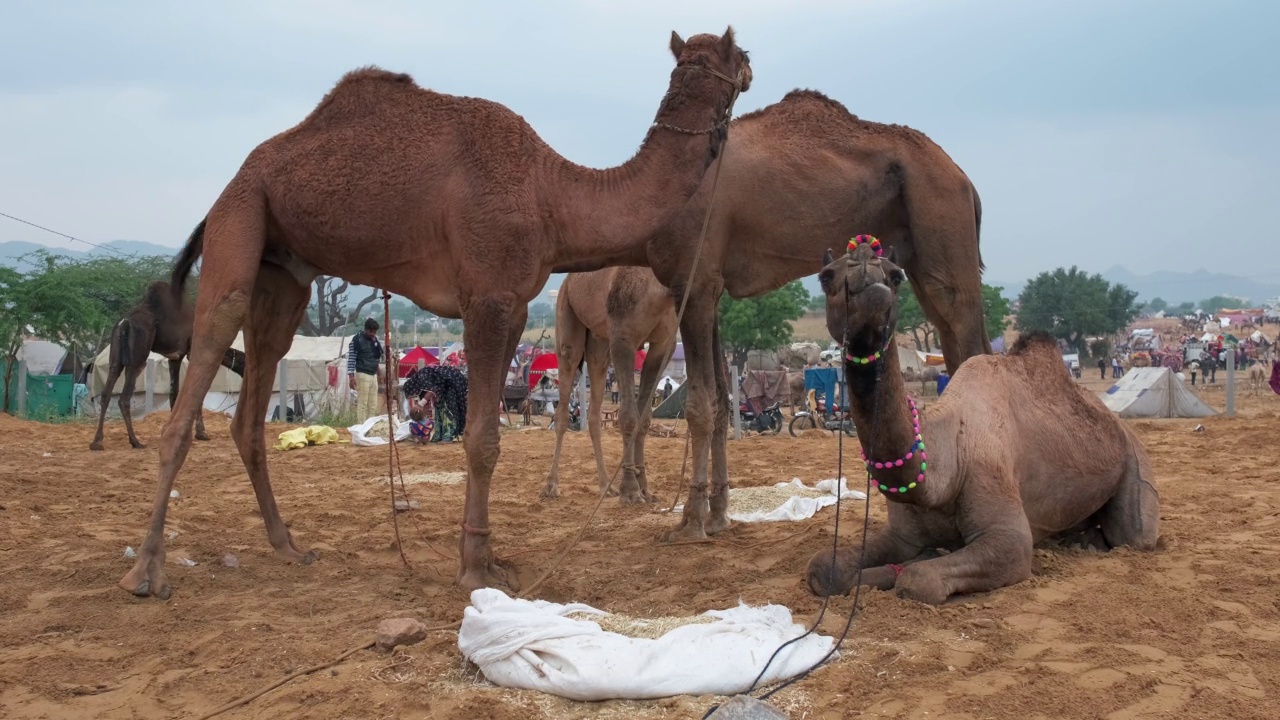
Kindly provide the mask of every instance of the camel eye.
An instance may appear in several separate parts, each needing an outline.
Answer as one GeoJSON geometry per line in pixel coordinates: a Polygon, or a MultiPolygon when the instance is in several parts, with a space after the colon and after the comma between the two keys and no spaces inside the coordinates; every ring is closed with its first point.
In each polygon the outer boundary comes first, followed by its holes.
{"type": "Polygon", "coordinates": [[[904,271],[900,269],[894,269],[889,272],[888,277],[890,281],[895,288],[901,285],[907,279],[904,271]]]}
{"type": "Polygon", "coordinates": [[[824,269],[819,274],[819,281],[821,286],[825,292],[830,292],[832,283],[834,282],[834,271],[830,269],[824,269]]]}

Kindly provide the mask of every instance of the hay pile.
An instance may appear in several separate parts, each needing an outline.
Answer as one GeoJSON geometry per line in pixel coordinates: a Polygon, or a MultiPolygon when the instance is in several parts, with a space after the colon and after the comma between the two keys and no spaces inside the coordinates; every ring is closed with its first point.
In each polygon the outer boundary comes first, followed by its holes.
{"type": "Polygon", "coordinates": [[[651,618],[635,618],[623,615],[613,614],[600,615],[583,612],[574,612],[566,616],[570,618],[595,622],[605,631],[636,639],[657,639],[672,630],[686,625],[707,624],[714,622],[716,618],[704,615],[682,617],[666,616],[651,618]]]}
{"type": "MultiPolygon", "coordinates": [[[[406,485],[422,484],[453,485],[465,482],[466,472],[450,472],[408,473],[403,475],[403,480],[406,485]]],[[[388,477],[384,475],[376,479],[384,483],[388,477]]]]}
{"type": "Polygon", "coordinates": [[[384,440],[390,440],[392,427],[386,418],[376,421],[365,435],[368,437],[373,437],[380,438],[384,440]]]}
{"type": "Polygon", "coordinates": [[[745,515],[758,512],[767,513],[776,509],[792,497],[812,498],[831,497],[831,492],[809,488],[803,489],[792,486],[775,487],[771,486],[757,486],[759,487],[730,488],[728,511],[729,515],[745,515]]]}

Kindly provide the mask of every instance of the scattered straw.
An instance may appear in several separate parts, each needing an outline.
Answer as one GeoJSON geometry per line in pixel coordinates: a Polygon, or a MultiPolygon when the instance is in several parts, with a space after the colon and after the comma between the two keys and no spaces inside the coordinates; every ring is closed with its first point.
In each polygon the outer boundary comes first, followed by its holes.
{"type": "Polygon", "coordinates": [[[706,615],[680,617],[676,616],[665,616],[650,618],[635,618],[623,615],[613,614],[599,615],[582,612],[575,612],[566,616],[574,619],[587,620],[597,623],[603,630],[636,639],[656,639],[677,628],[688,625],[708,624],[713,622],[717,619],[706,615]]]}
{"type": "Polygon", "coordinates": [[[744,515],[759,512],[767,513],[776,509],[793,497],[812,498],[832,497],[830,492],[822,490],[797,488],[793,484],[781,487],[763,486],[730,489],[728,512],[732,515],[744,515]]]}
{"type": "MultiPolygon", "coordinates": [[[[403,480],[406,485],[424,484],[447,485],[453,485],[465,482],[466,472],[448,471],[449,472],[435,472],[411,474],[403,474],[403,480]]],[[[384,475],[374,479],[379,482],[386,482],[388,478],[384,475]]]]}
{"type": "Polygon", "coordinates": [[[394,653],[387,664],[375,668],[371,673],[372,677],[382,682],[392,684],[399,684],[412,680],[418,676],[414,668],[414,657],[396,648],[397,652],[394,653]]]}

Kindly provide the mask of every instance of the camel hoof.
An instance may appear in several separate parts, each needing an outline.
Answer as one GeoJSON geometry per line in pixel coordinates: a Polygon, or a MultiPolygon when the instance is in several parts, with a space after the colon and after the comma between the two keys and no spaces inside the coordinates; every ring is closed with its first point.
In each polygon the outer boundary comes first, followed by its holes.
{"type": "Polygon", "coordinates": [[[94,441],[90,446],[90,450],[98,452],[103,451],[103,446],[101,442],[94,441]]]}
{"type": "Polygon", "coordinates": [[[810,560],[806,573],[806,583],[811,592],[818,597],[829,597],[846,595],[851,591],[856,580],[858,555],[853,554],[849,548],[841,548],[834,556],[829,549],[820,550],[810,560]]]}
{"type": "Polygon", "coordinates": [[[195,439],[199,441],[210,441],[211,438],[206,434],[202,433],[195,434],[195,439]]]}
{"type": "Polygon", "coordinates": [[[638,490],[625,490],[618,495],[620,506],[647,504],[654,501],[653,499],[637,489],[638,490]]]}
{"type": "Polygon", "coordinates": [[[131,442],[132,448],[136,450],[144,450],[148,446],[140,442],[131,442]]]}
{"type": "Polygon", "coordinates": [[[925,570],[912,571],[912,566],[908,566],[899,577],[895,586],[896,595],[900,598],[932,605],[941,605],[946,601],[950,594],[939,579],[936,574],[925,570]]]}
{"type": "Polygon", "coordinates": [[[319,555],[317,551],[313,550],[310,550],[304,554],[303,554],[299,562],[305,566],[311,565],[319,559],[319,555]]]}
{"type": "Polygon", "coordinates": [[[560,493],[557,485],[547,484],[540,493],[540,498],[544,500],[552,500],[559,497],[560,493]]]}
{"type": "Polygon", "coordinates": [[[310,550],[304,553],[291,545],[276,551],[278,555],[282,556],[287,562],[295,563],[305,566],[309,566],[319,559],[318,551],[310,550]]]}
{"type": "Polygon", "coordinates": [[[519,592],[519,584],[516,579],[514,571],[509,571],[501,566],[498,562],[494,561],[483,568],[475,568],[466,570],[457,580],[458,586],[469,593],[477,589],[490,587],[499,588],[505,587],[514,592],[519,592]]]}
{"type": "Polygon", "coordinates": [[[118,583],[119,587],[138,597],[153,596],[166,601],[170,597],[171,589],[166,578],[163,568],[164,558],[163,554],[149,556],[140,553],[133,567],[118,583]]]}
{"type": "Polygon", "coordinates": [[[662,534],[660,541],[664,543],[693,542],[707,540],[707,535],[700,526],[689,524],[684,524],[681,526],[662,534]]]}

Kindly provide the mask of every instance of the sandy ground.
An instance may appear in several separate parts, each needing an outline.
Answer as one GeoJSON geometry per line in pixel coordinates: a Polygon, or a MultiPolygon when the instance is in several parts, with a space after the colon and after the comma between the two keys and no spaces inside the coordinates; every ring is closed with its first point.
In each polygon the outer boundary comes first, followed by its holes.
{"type": "MultiPolygon", "coordinates": [[[[213,441],[195,445],[177,485],[182,496],[171,504],[168,572],[175,591],[169,602],[132,598],[114,584],[130,566],[122,551],[140,542],[156,480],[157,451],[129,449],[121,424],[110,426],[105,453],[89,453],[90,425],[38,425],[0,417],[0,718],[194,718],[296,669],[325,661],[370,639],[380,619],[411,615],[432,623],[458,620],[469,599],[452,585],[463,488],[459,485],[415,484],[410,492],[426,509],[399,516],[412,568],[403,568],[392,543],[384,450],[339,445],[269,453],[276,495],[299,543],[319,550],[322,559],[309,568],[284,564],[272,556],[225,418],[208,418],[213,441]],[[236,554],[240,567],[223,568],[220,557],[236,554]]],[[[775,698],[793,718],[1094,719],[1280,717],[1280,484],[1275,439],[1280,432],[1280,398],[1270,394],[1240,399],[1240,416],[1203,421],[1144,421],[1133,424],[1153,455],[1161,495],[1164,549],[1154,554],[1037,550],[1035,577],[1018,586],[932,608],[872,592],[846,640],[842,658],[775,698]]],[[[552,601],[576,600],[635,616],[687,615],[744,601],[785,603],[806,623],[820,607],[800,583],[808,557],[831,542],[832,510],[805,522],[737,525],[714,543],[666,548],[653,540],[674,519],[610,503],[539,596],[552,601]]],[[[292,681],[222,718],[698,718],[713,698],[678,698],[652,702],[579,703],[491,686],[460,658],[453,632],[441,632],[395,656],[360,651],[333,669],[292,681]]],[[[569,434],[559,501],[537,499],[554,444],[550,432],[533,430],[505,433],[492,502],[496,550],[519,565],[525,583],[543,572],[595,502],[593,465],[586,433],[569,434]]],[[[836,447],[833,437],[793,439],[784,435],[730,443],[731,478],[739,486],[770,484],[797,476],[808,482],[835,475],[836,447]]],[[[651,475],[665,508],[675,490],[684,442],[680,437],[648,440],[651,475]]],[[[456,445],[405,448],[405,471],[415,473],[463,470],[463,449],[456,445]]],[[[851,603],[836,600],[821,630],[837,635],[851,603]]],[[[159,412],[139,424],[143,441],[157,442],[165,416],[159,412]]],[[[848,502],[841,531],[856,532],[864,504],[848,502]]],[[[605,436],[610,464],[619,456],[618,437],[605,436]]],[[[872,494],[872,522],[883,518],[883,500],[872,494]]],[[[1221,409],[1223,394],[1216,386],[1203,394],[1221,409]]]]}

